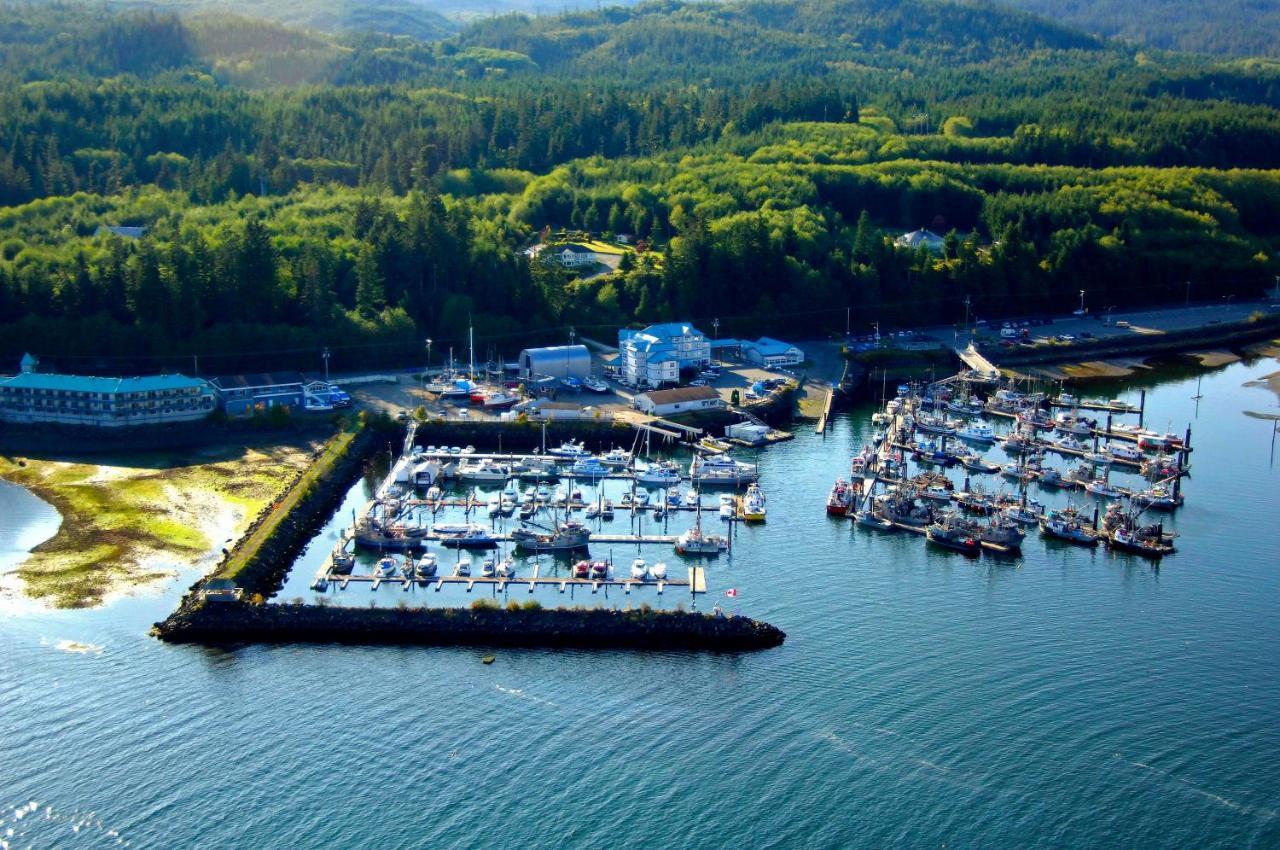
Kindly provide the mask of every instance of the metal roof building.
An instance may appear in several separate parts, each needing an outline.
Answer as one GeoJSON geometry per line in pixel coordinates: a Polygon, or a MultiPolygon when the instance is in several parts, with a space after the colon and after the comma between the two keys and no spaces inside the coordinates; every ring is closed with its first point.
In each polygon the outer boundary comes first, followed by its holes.
{"type": "Polygon", "coordinates": [[[556,378],[572,377],[581,380],[591,375],[592,365],[590,351],[583,345],[566,345],[522,350],[519,357],[519,373],[522,379],[531,379],[541,376],[556,378]]]}

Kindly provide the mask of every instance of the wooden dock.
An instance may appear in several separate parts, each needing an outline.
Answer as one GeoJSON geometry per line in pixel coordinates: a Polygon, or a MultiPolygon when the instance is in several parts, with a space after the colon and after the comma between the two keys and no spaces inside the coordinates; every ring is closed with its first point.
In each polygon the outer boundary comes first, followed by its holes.
{"type": "Polygon", "coordinates": [[[464,587],[469,594],[478,586],[504,592],[509,588],[525,587],[530,594],[540,587],[552,587],[564,594],[567,590],[588,589],[594,594],[603,588],[622,588],[627,595],[633,590],[654,589],[660,596],[667,588],[686,589],[692,594],[703,594],[707,593],[705,569],[700,567],[688,567],[686,579],[654,579],[614,578],[600,579],[565,577],[541,577],[537,576],[505,578],[499,577],[435,576],[428,579],[412,579],[403,576],[387,577],[368,575],[352,575],[322,574],[316,578],[324,578],[330,584],[344,590],[352,583],[367,584],[376,592],[383,584],[400,586],[406,591],[415,586],[440,592],[444,587],[464,587]]]}

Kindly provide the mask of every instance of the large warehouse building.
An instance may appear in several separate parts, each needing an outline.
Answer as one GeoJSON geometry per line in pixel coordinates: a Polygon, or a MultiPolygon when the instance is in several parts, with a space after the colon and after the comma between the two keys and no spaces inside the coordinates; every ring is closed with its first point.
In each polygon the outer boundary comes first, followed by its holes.
{"type": "Polygon", "coordinates": [[[590,352],[584,345],[568,345],[521,350],[519,358],[519,374],[522,379],[528,380],[538,377],[564,378],[572,377],[580,380],[590,376],[592,371],[592,364],[590,352]]]}

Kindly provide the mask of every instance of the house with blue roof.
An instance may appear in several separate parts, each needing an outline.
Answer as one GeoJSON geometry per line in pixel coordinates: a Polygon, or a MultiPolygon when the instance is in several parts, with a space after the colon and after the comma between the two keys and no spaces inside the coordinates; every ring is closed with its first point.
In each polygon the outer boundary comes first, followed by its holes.
{"type": "Polygon", "coordinates": [[[168,374],[134,377],[104,377],[36,372],[38,361],[29,355],[23,358],[23,371],[12,377],[0,377],[0,421],[15,423],[47,423],[109,427],[117,427],[198,420],[207,417],[216,407],[216,393],[206,381],[177,374],[168,374]]]}
{"type": "Polygon", "coordinates": [[[619,331],[619,367],[623,381],[633,386],[658,387],[679,382],[681,370],[703,368],[711,363],[711,345],[706,335],[688,323],[664,323],[650,326],[641,330],[623,329],[619,331]]]}

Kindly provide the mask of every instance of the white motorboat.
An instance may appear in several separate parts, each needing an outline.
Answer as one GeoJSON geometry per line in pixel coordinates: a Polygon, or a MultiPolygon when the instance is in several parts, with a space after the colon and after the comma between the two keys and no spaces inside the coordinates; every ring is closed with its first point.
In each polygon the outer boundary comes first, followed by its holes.
{"type": "Polygon", "coordinates": [[[516,566],[512,556],[508,554],[499,561],[496,566],[496,577],[509,579],[515,577],[516,573],[516,566]]]}
{"type": "Polygon", "coordinates": [[[471,562],[470,558],[464,555],[456,562],[453,574],[458,577],[469,577],[471,573],[471,562]]]}
{"type": "Polygon", "coordinates": [[[438,561],[437,556],[433,553],[428,552],[418,559],[415,569],[417,578],[422,579],[426,579],[435,576],[438,566],[438,561]]]}
{"type": "Polygon", "coordinates": [[[630,571],[633,579],[643,581],[649,577],[649,572],[646,561],[642,558],[637,558],[632,561],[630,571]]]}
{"type": "Polygon", "coordinates": [[[399,566],[396,560],[390,556],[385,556],[380,558],[375,567],[374,576],[378,578],[389,578],[395,576],[399,571],[399,566]]]}
{"type": "Polygon", "coordinates": [[[482,561],[481,568],[481,576],[485,578],[493,578],[496,573],[496,567],[494,558],[491,555],[482,561]]]}
{"type": "Polygon", "coordinates": [[[505,482],[511,475],[510,467],[488,458],[482,458],[476,461],[460,464],[457,471],[457,476],[461,481],[482,482],[505,482]]]}
{"type": "Polygon", "coordinates": [[[592,376],[588,376],[582,380],[582,385],[590,391],[598,393],[604,393],[608,391],[608,387],[606,383],[598,377],[592,376]]]}
{"type": "Polygon", "coordinates": [[[719,512],[721,518],[730,520],[734,518],[735,510],[734,497],[729,494],[722,494],[720,497],[719,512]]]}
{"type": "Polygon", "coordinates": [[[487,510],[488,516],[492,518],[501,515],[502,509],[502,501],[501,497],[497,495],[492,495],[487,501],[487,510]]]}
{"type": "Polygon", "coordinates": [[[956,436],[970,441],[988,443],[994,443],[995,439],[995,433],[990,425],[982,422],[972,422],[956,430],[956,436]]]}
{"type": "Polygon", "coordinates": [[[571,440],[563,442],[560,446],[548,450],[547,454],[553,457],[571,460],[575,460],[591,456],[591,453],[587,450],[582,442],[577,442],[571,440]]]}
{"type": "Polygon", "coordinates": [[[599,462],[607,466],[614,467],[626,467],[631,463],[632,457],[631,453],[627,450],[616,447],[598,457],[599,462]]]}
{"type": "Polygon", "coordinates": [[[650,486],[666,488],[680,483],[681,477],[678,466],[671,461],[642,464],[637,464],[634,471],[634,478],[637,484],[644,486],[650,486]]]}
{"type": "Polygon", "coordinates": [[[663,562],[656,562],[650,569],[650,576],[655,580],[665,580],[667,573],[667,565],[663,562]]]}

